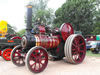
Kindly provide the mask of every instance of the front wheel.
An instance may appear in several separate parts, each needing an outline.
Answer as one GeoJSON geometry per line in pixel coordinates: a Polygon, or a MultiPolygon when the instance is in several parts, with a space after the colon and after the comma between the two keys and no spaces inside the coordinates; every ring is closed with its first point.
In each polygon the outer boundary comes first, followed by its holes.
{"type": "Polygon", "coordinates": [[[10,57],[12,49],[11,48],[7,48],[3,50],[2,56],[4,60],[9,61],[12,59],[10,57]]]}
{"type": "Polygon", "coordinates": [[[15,65],[20,67],[25,65],[25,60],[24,62],[25,57],[24,54],[21,53],[22,47],[19,45],[17,46],[12,50],[11,55],[11,59],[13,63],[14,65],[15,63],[15,65]]]}
{"type": "Polygon", "coordinates": [[[31,72],[36,73],[42,72],[46,67],[48,63],[48,55],[46,49],[42,47],[34,47],[30,49],[26,56],[25,63],[26,61],[26,66],[31,72]]]}

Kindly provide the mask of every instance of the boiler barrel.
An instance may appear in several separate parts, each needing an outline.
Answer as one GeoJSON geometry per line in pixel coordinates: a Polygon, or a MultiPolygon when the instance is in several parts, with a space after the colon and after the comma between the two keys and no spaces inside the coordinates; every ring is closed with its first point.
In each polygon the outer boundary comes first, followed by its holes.
{"type": "Polygon", "coordinates": [[[59,44],[60,42],[59,37],[55,36],[49,37],[51,36],[39,35],[35,35],[36,42],[36,46],[41,46],[45,48],[56,48],[59,44]]]}

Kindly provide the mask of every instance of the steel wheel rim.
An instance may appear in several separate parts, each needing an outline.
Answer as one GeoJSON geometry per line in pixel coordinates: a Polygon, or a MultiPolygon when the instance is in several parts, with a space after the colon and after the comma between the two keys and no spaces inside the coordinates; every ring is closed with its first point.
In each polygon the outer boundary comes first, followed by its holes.
{"type": "Polygon", "coordinates": [[[2,55],[5,60],[10,61],[12,59],[10,58],[12,49],[5,49],[3,53],[3,55],[2,55]]]}
{"type": "Polygon", "coordinates": [[[71,48],[73,49],[71,50],[72,54],[71,56],[74,62],[77,63],[81,63],[83,60],[85,56],[86,52],[86,45],[84,40],[82,36],[79,35],[75,37],[72,41],[71,48]]]}
{"type": "Polygon", "coordinates": [[[48,56],[46,52],[47,51],[45,51],[42,49],[38,49],[34,50],[30,55],[29,58],[28,62],[29,60],[28,65],[29,63],[29,69],[33,72],[38,73],[44,70],[48,63],[48,56]],[[44,64],[43,62],[44,60],[44,64]],[[33,62],[33,63],[32,64],[32,62],[33,62]]]}
{"type": "Polygon", "coordinates": [[[69,51],[70,42],[73,36],[71,34],[71,36],[67,38],[64,49],[65,49],[64,52],[67,59],[67,62],[71,62],[71,59],[69,55],[70,54],[69,51]]]}
{"type": "Polygon", "coordinates": [[[77,35],[78,34],[73,34],[72,36],[71,34],[70,40],[67,42],[69,42],[69,46],[66,47],[68,47],[67,50],[68,48],[67,52],[67,56],[69,56],[70,61],[68,62],[76,64],[75,63],[75,62],[72,57],[72,43],[74,39],[77,35]]]}

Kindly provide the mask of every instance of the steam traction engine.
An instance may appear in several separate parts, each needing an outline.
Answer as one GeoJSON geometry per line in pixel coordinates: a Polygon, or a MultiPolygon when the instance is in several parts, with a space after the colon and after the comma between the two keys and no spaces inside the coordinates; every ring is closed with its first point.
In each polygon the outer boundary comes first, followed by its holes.
{"type": "Polygon", "coordinates": [[[64,58],[62,57],[66,57],[66,61],[73,64],[77,64],[81,63],[84,59],[86,52],[86,47],[84,39],[81,35],[76,34],[72,34],[74,33],[74,31],[71,25],[72,24],[66,23],[62,24],[59,30],[58,28],[55,29],[51,29],[50,27],[46,26],[43,25],[38,23],[36,25],[35,24],[33,29],[32,27],[32,7],[33,6],[29,5],[27,7],[27,21],[26,32],[24,36],[22,38],[21,45],[16,46],[13,50],[11,54],[11,59],[13,63],[17,66],[22,66],[26,65],[29,70],[34,73],[38,73],[43,71],[46,67],[48,63],[48,55],[50,55],[53,59],[54,60],[60,60],[64,58]]]}
{"type": "Polygon", "coordinates": [[[21,37],[15,36],[17,35],[8,34],[7,31],[7,22],[5,21],[0,21],[0,56],[2,56],[4,60],[8,61],[12,60],[10,59],[10,55],[13,47],[14,48],[16,45],[20,44],[21,40],[21,37]]]}

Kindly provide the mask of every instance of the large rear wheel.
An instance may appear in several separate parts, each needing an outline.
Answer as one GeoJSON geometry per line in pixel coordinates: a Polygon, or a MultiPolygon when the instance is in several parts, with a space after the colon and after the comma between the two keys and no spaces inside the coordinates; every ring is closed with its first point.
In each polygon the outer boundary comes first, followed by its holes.
{"type": "Polygon", "coordinates": [[[68,63],[69,62],[70,63],[77,64],[81,63],[84,59],[86,52],[86,45],[84,39],[81,35],[77,34],[73,34],[69,36],[65,43],[65,45],[64,52],[68,63]]]}

